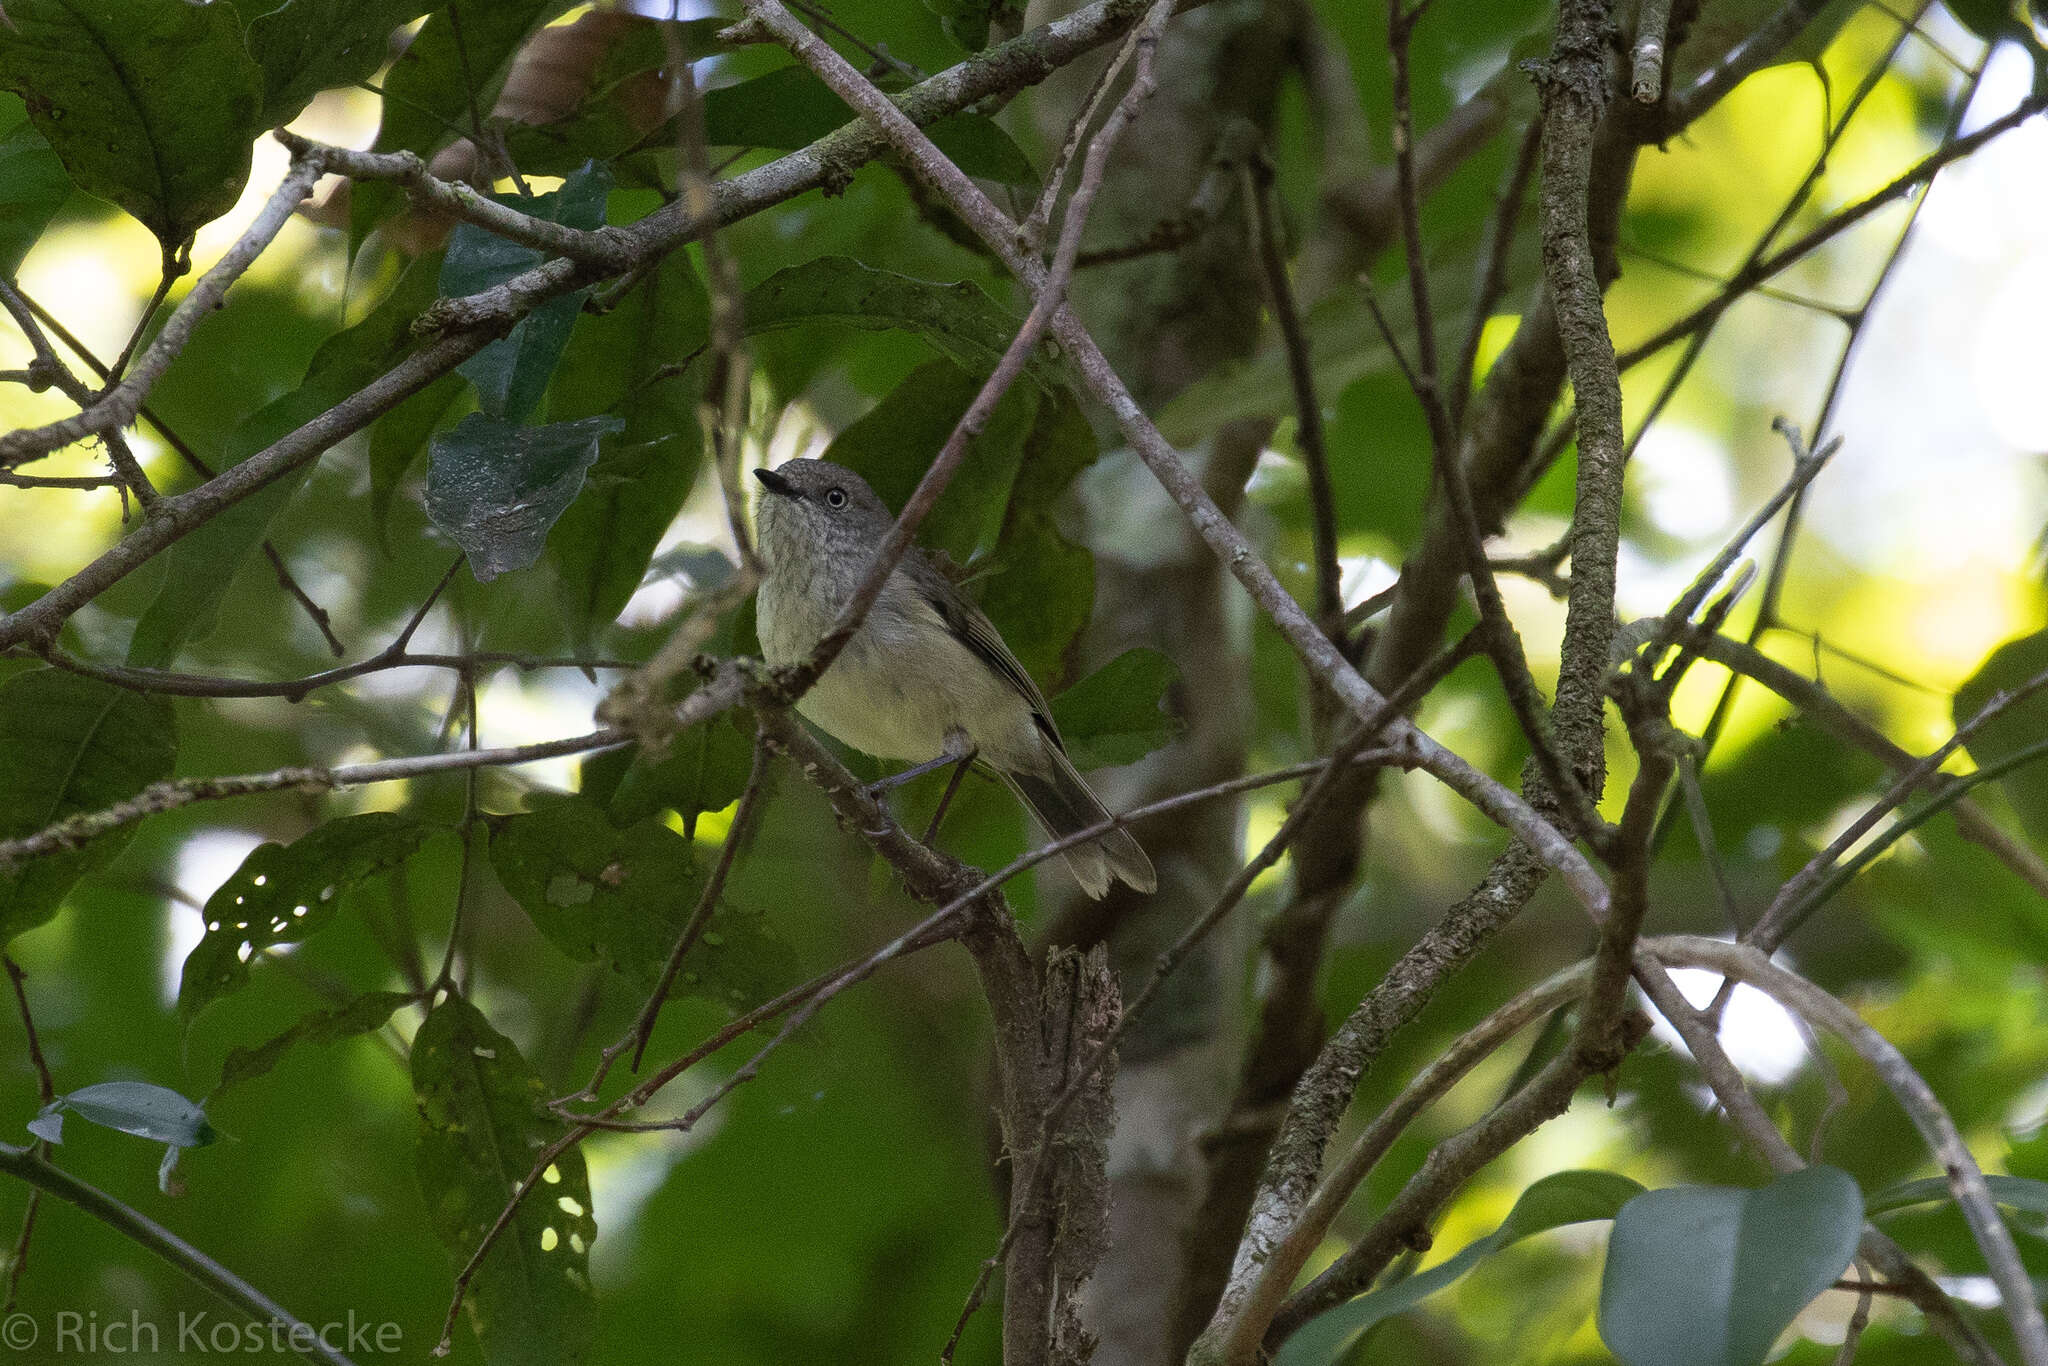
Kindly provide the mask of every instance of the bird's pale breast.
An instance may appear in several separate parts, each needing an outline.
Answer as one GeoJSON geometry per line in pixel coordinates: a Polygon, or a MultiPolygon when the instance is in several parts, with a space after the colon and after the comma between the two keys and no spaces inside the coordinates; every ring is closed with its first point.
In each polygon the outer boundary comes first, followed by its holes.
{"type": "MultiPolygon", "coordinates": [[[[842,742],[880,758],[922,762],[945,752],[948,730],[964,731],[983,759],[998,767],[1036,771],[1045,765],[1041,738],[1017,692],[955,636],[904,575],[894,575],[860,630],[811,689],[797,703],[799,712],[842,742]]],[[[770,576],[758,598],[758,628],[764,652],[771,664],[791,664],[803,658],[832,623],[834,612],[819,605],[823,598],[770,576]]]]}

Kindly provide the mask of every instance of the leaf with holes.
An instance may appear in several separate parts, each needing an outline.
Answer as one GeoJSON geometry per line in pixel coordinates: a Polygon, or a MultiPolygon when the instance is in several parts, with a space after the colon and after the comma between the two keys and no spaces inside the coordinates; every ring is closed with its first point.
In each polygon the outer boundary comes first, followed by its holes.
{"type": "Polygon", "coordinates": [[[652,760],[644,753],[636,753],[608,800],[610,814],[617,823],[629,825],[670,809],[678,812],[686,835],[694,835],[697,818],[706,811],[718,811],[738,800],[743,791],[752,763],[752,736],[723,714],[695,726],[674,738],[667,752],[652,760]]]}
{"type": "MultiPolygon", "coordinates": [[[[846,257],[826,256],[779,271],[747,292],[744,301],[745,326],[749,334],[782,330],[810,323],[830,323],[872,331],[903,330],[915,333],[966,370],[985,376],[992,371],[1023,323],[971,282],[937,283],[878,269],[846,257]]],[[[1060,381],[1060,367],[1051,344],[1041,344],[1024,371],[1037,385],[1048,389],[1060,381]]]]}
{"type": "Polygon", "coordinates": [[[325,1044],[371,1032],[386,1024],[394,1012],[417,999],[411,993],[388,991],[369,992],[335,1008],[314,1012],[253,1049],[237,1046],[230,1050],[222,1066],[222,1076],[209,1095],[209,1101],[231,1087],[267,1073],[275,1067],[288,1051],[302,1043],[325,1044]]]}
{"type": "MultiPolygon", "coordinates": [[[[0,683],[0,840],[29,836],[66,817],[111,806],[170,776],[176,753],[176,731],[169,703],[55,669],[36,669],[0,683]]],[[[109,862],[130,840],[135,827],[127,825],[79,848],[52,853],[10,869],[0,865],[0,945],[51,918],[80,876],[109,862]]]]}
{"type": "MultiPolygon", "coordinates": [[[[1982,769],[2008,760],[2019,763],[1998,780],[2025,829],[2044,847],[2048,847],[2048,756],[2027,760],[2021,757],[2029,748],[2048,742],[2048,686],[2014,703],[1974,733],[1966,743],[1971,756],[1982,769]]],[[[1952,705],[1956,725],[1969,721],[1999,693],[2016,691],[2048,671],[2048,631],[2040,631],[2008,641],[1990,655],[1976,673],[1958,689],[1952,705]]]]}
{"type": "Polygon", "coordinates": [[[1176,740],[1186,727],[1183,719],[1162,709],[1167,693],[1180,676],[1172,661],[1158,651],[1140,647],[1122,653],[1052,701],[1053,715],[1077,767],[1088,768],[1128,764],[1176,740]]]}
{"type": "Polygon", "coordinates": [[[1805,1306],[1843,1274],[1854,1254],[1864,1221],[1863,1197],[1853,1178],[1836,1168],[1814,1166],[1779,1178],[1761,1189],[1679,1187],[1648,1192],[1629,1201],[1616,1215],[1603,1273],[1597,1321],[1602,1340],[1627,1366],[1760,1366],[1778,1337],[1805,1306]]]}
{"type": "MultiPolygon", "coordinates": [[[[604,962],[644,994],[655,984],[699,896],[705,875],[688,841],[655,818],[618,830],[598,807],[579,799],[566,799],[499,822],[491,832],[491,860],[502,883],[546,937],[568,956],[582,962],[604,962]]],[[[721,904],[684,962],[672,994],[697,996],[742,1010],[787,985],[795,968],[793,955],[759,913],[721,904]]]]}
{"type": "MultiPolygon", "coordinates": [[[[565,350],[588,289],[557,296],[535,307],[506,334],[461,363],[457,370],[475,386],[481,411],[515,425],[526,420],[541,399],[565,350]]],[[[452,231],[439,276],[440,293],[449,298],[466,296],[496,286],[542,264],[548,255],[536,248],[513,242],[465,221],[452,231]]],[[[612,177],[605,167],[591,162],[566,178],[558,190],[532,197],[498,196],[528,215],[586,231],[601,226],[612,177]]]]}
{"type": "Polygon", "coordinates": [[[598,454],[601,439],[624,425],[614,417],[595,417],[537,427],[518,427],[480,413],[471,413],[453,428],[432,440],[425,508],[430,519],[463,549],[476,580],[486,582],[502,573],[527,568],[539,558],[551,528],[573,502],[598,454]]]}
{"type": "Polygon", "coordinates": [[[0,23],[0,86],[23,95],[31,118],[82,190],[113,202],[141,221],[169,249],[233,206],[249,176],[253,141],[262,131],[263,76],[244,48],[241,21],[230,4],[123,4],[100,0],[6,0],[6,23],[0,23]]]}
{"type": "MultiPolygon", "coordinates": [[[[541,1108],[548,1091],[512,1043],[466,1000],[451,996],[433,1009],[414,1036],[411,1051],[412,1081],[420,1117],[415,1171],[436,1232],[456,1263],[468,1260],[561,1126],[541,1108]]],[[[480,1266],[464,1302],[490,1366],[571,1366],[586,1360],[596,1331],[596,1311],[588,1274],[588,1253],[596,1232],[588,1177],[581,1149],[571,1146],[550,1165],[480,1266]]]]}
{"type": "Polygon", "coordinates": [[[396,813],[375,812],[329,821],[288,845],[265,843],[251,852],[236,871],[209,899],[204,910],[205,933],[183,965],[178,1008],[188,1022],[214,1001],[247,983],[249,959],[266,946],[301,942],[333,920],[347,891],[369,878],[400,865],[436,831],[396,813]]]}
{"type": "Polygon", "coordinates": [[[1274,1359],[1274,1366],[1316,1366],[1343,1359],[1349,1345],[1374,1324],[1407,1310],[1461,1278],[1484,1258],[1527,1237],[1561,1226],[1613,1218],[1622,1205],[1645,1190],[1637,1181],[1619,1174],[1594,1170],[1573,1170],[1545,1176],[1524,1190],[1500,1227],[1452,1256],[1405,1279],[1349,1301],[1313,1319],[1287,1340],[1274,1359]]]}

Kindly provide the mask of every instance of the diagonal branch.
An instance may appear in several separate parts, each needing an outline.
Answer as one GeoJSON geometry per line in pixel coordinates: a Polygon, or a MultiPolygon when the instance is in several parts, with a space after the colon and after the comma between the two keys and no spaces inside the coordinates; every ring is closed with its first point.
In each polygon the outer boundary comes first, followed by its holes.
{"type": "Polygon", "coordinates": [[[147,393],[183,349],[198,323],[222,305],[227,291],[278,234],[326,168],[317,154],[296,157],[282,182],[235,244],[199,279],[122,381],[77,415],[41,427],[17,430],[0,436],[0,468],[10,468],[87,437],[119,429],[133,421],[147,393]]]}
{"type": "Polygon", "coordinates": [[[348,1357],[328,1344],[319,1333],[188,1242],[136,1210],[38,1157],[33,1149],[0,1143],[0,1170],[65,1201],[116,1230],[209,1291],[259,1325],[271,1327],[280,1341],[287,1340],[294,1351],[308,1360],[330,1366],[354,1366],[348,1357]]]}
{"type": "MultiPolygon", "coordinates": [[[[86,602],[188,532],[362,428],[400,400],[451,370],[542,302],[605,277],[606,269],[558,257],[474,296],[439,301],[416,325],[437,338],[356,394],[199,488],[162,502],[168,513],[155,518],[28,607],[0,618],[0,648],[33,640],[53,640],[61,623],[86,602]]],[[[1000,44],[903,92],[899,112],[914,124],[930,122],[986,98],[1036,83],[1091,50],[1125,33],[1143,9],[1135,0],[1096,0],[1071,14],[1000,44]]],[[[632,240],[632,263],[645,266],[692,240],[709,226],[725,226],[816,188],[843,186],[859,167],[888,151],[889,143],[864,121],[856,120],[806,147],[714,187],[714,219],[708,224],[674,203],[621,230],[632,240]]],[[[181,349],[191,326],[186,306],[209,296],[215,304],[257,248],[247,235],[193,290],[116,395],[130,395],[139,407],[141,388],[181,349]]],[[[267,227],[272,208],[285,217],[305,189],[288,179],[256,225],[267,227]]],[[[102,407],[74,433],[66,424],[64,441],[79,439],[92,424],[119,425],[112,409],[102,407]]],[[[18,432],[0,438],[0,453],[17,440],[41,452],[35,432],[18,432]]],[[[0,455],[0,467],[18,462],[0,455]]]]}
{"type": "MultiPolygon", "coordinates": [[[[1053,314],[1052,329],[1090,391],[1109,408],[1125,436],[1205,542],[1269,616],[1306,667],[1362,721],[1374,716],[1385,701],[1289,594],[1140,407],[1078,316],[1064,304],[1053,314]]],[[[1047,285],[1047,269],[1016,246],[1015,226],[892,100],[794,18],[778,0],[746,0],[750,16],[788,46],[836,94],[880,128],[914,173],[933,186],[1035,296],[1047,285]]],[[[1413,745],[1419,765],[1516,835],[1555,868],[1594,918],[1605,916],[1608,892],[1598,874],[1567,837],[1506,786],[1479,771],[1404,719],[1388,728],[1388,741],[1413,745]]]]}
{"type": "Polygon", "coordinates": [[[1876,1071],[1921,1135],[1942,1172],[1998,1287],[2004,1311],[2027,1366],[2048,1366],[2048,1327],[2026,1270],[1990,1195],[1981,1170],[1940,1101],[1902,1053],[1843,1002],[1806,979],[1777,966],[1755,947],[1690,936],[1668,936],[1644,942],[1649,957],[1663,965],[1704,967],[1759,989],[1793,1012],[1837,1035],[1876,1071]]]}

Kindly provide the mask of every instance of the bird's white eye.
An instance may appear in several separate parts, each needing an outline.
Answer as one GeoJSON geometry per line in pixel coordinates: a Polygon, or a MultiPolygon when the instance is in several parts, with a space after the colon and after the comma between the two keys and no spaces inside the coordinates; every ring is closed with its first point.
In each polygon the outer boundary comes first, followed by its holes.
{"type": "Polygon", "coordinates": [[[835,509],[845,506],[847,500],[847,496],[844,490],[834,486],[826,492],[825,501],[828,506],[835,509]]]}

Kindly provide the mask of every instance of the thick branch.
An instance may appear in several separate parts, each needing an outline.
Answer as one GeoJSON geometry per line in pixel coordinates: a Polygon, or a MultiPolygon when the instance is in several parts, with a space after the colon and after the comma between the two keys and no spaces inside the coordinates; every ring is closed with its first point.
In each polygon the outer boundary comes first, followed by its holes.
{"type": "Polygon", "coordinates": [[[1594,140],[1609,94],[1604,41],[1611,7],[1602,0],[1563,0],[1552,57],[1538,80],[1543,102],[1541,211],[1544,272],[1576,402],[1579,446],[1571,551],[1572,575],[1554,716],[1557,735],[1587,794],[1597,801],[1604,779],[1603,709],[1609,645],[1614,629],[1613,607],[1624,469],[1624,438],[1619,378],[1591,241],[1589,216],[1594,140]]]}

